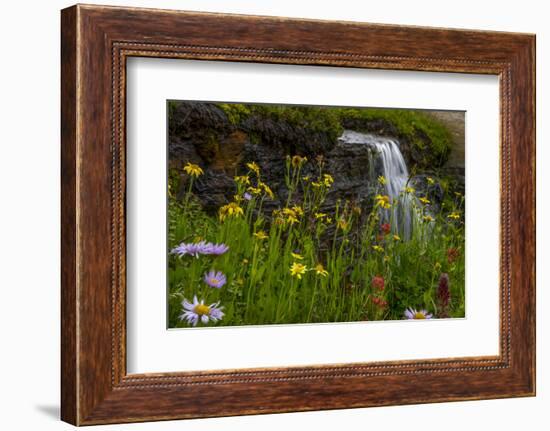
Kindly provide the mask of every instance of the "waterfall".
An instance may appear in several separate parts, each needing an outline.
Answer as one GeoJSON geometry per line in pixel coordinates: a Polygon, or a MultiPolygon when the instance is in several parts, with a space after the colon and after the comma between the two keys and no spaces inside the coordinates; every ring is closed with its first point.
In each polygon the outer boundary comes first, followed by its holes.
{"type": "Polygon", "coordinates": [[[415,198],[414,194],[403,193],[409,179],[409,174],[405,160],[400,150],[398,141],[392,138],[357,132],[346,129],[340,138],[341,142],[348,144],[364,144],[374,149],[380,162],[381,168],[381,175],[383,175],[386,181],[384,186],[386,195],[390,197],[392,203],[398,201],[397,205],[393,206],[391,210],[385,210],[381,211],[381,215],[383,222],[391,222],[392,230],[406,239],[410,238],[412,231],[412,224],[417,216],[417,214],[414,210],[414,202],[415,198]]]}

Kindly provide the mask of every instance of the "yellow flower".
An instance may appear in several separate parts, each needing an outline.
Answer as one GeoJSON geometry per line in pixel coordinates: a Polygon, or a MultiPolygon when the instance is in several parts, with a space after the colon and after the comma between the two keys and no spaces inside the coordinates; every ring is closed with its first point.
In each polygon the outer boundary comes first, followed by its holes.
{"type": "Polygon", "coordinates": [[[303,216],[304,212],[304,210],[299,206],[293,206],[292,209],[298,216],[303,216]]]}
{"type": "Polygon", "coordinates": [[[264,232],[266,231],[261,230],[259,231],[254,233],[253,235],[257,238],[261,240],[269,238],[268,237],[268,235],[264,232]]]}
{"type": "Polygon", "coordinates": [[[331,222],[332,224],[332,218],[328,216],[326,218],[326,223],[330,224],[331,222]]]}
{"type": "Polygon", "coordinates": [[[427,177],[426,179],[429,184],[431,185],[435,183],[434,179],[430,177],[427,177]]]}
{"type": "Polygon", "coordinates": [[[425,215],[423,218],[423,220],[429,222],[433,222],[434,220],[434,218],[433,217],[429,215],[425,215]]]}
{"type": "Polygon", "coordinates": [[[295,216],[291,215],[290,214],[287,218],[287,222],[291,224],[292,226],[293,224],[298,222],[298,220],[295,216]]]}
{"type": "Polygon", "coordinates": [[[242,260],[243,265],[244,264],[248,264],[249,262],[249,260],[245,258],[245,259],[242,260]]]}
{"type": "Polygon", "coordinates": [[[430,202],[430,200],[426,197],[420,197],[419,200],[421,202],[424,204],[429,204],[430,202]]]}
{"type": "Polygon", "coordinates": [[[305,274],[307,270],[306,266],[300,263],[296,262],[295,262],[291,265],[290,270],[291,276],[301,279],[303,274],[305,274]]]}
{"type": "Polygon", "coordinates": [[[250,186],[247,190],[251,193],[255,195],[257,195],[261,194],[262,190],[261,188],[257,187],[250,186]]]}
{"type": "Polygon", "coordinates": [[[239,217],[243,215],[244,213],[242,208],[236,203],[232,202],[228,204],[221,207],[219,211],[219,217],[221,221],[225,220],[226,217],[239,217]]]}
{"type": "Polygon", "coordinates": [[[441,268],[442,267],[441,263],[437,262],[434,265],[434,269],[437,271],[439,271],[441,268]]]}
{"type": "Polygon", "coordinates": [[[291,162],[292,166],[296,168],[301,166],[302,165],[306,162],[307,162],[307,157],[302,157],[298,155],[294,155],[291,160],[291,162]]]}
{"type": "Polygon", "coordinates": [[[308,181],[310,180],[310,176],[308,175],[305,176],[304,177],[303,175],[302,180],[307,182],[308,181]]]}
{"type": "Polygon", "coordinates": [[[243,175],[241,176],[235,176],[234,179],[235,182],[242,185],[250,185],[250,180],[248,176],[247,175],[243,175]]]}
{"type": "Polygon", "coordinates": [[[249,169],[253,171],[258,175],[260,174],[260,169],[258,165],[254,162],[250,162],[246,163],[246,165],[249,169]]]}
{"type": "Polygon", "coordinates": [[[402,239],[397,235],[393,235],[393,239],[396,241],[400,241],[402,239]]]}
{"type": "Polygon", "coordinates": [[[452,212],[452,213],[448,215],[448,218],[456,219],[460,219],[460,214],[456,212],[452,212]]]}
{"type": "Polygon", "coordinates": [[[385,209],[389,209],[391,206],[391,204],[389,196],[385,195],[375,195],[376,205],[381,207],[385,209]]]}
{"type": "Polygon", "coordinates": [[[383,176],[379,176],[377,180],[378,180],[379,184],[384,185],[388,182],[387,181],[385,177],[383,176]]]}
{"type": "Polygon", "coordinates": [[[381,253],[385,251],[384,250],[383,247],[382,247],[378,245],[373,245],[372,248],[376,251],[381,253]]]}
{"type": "Polygon", "coordinates": [[[204,173],[201,167],[195,164],[188,162],[183,169],[189,175],[193,177],[198,177],[204,173]]]}
{"type": "Polygon", "coordinates": [[[408,186],[404,189],[405,193],[413,194],[415,191],[416,190],[412,187],[408,186]]]}
{"type": "Polygon", "coordinates": [[[268,185],[260,181],[258,183],[258,187],[262,189],[263,189],[264,193],[271,199],[275,198],[274,197],[274,193],[273,192],[268,185]]]}
{"type": "Polygon", "coordinates": [[[319,213],[315,213],[315,215],[314,215],[316,219],[321,219],[327,216],[327,214],[318,212],[319,213]]]}
{"type": "Polygon", "coordinates": [[[341,218],[339,219],[338,219],[336,224],[338,229],[346,230],[348,226],[348,222],[345,219],[341,218]]]}
{"type": "Polygon", "coordinates": [[[311,182],[312,187],[316,188],[320,188],[322,184],[321,182],[311,182]]]}
{"type": "Polygon", "coordinates": [[[331,187],[332,183],[333,185],[334,180],[332,176],[328,174],[324,174],[323,177],[323,181],[325,186],[327,187],[331,187]]]}
{"type": "Polygon", "coordinates": [[[303,256],[297,253],[291,252],[291,256],[295,259],[299,260],[303,260],[303,256]]]}
{"type": "Polygon", "coordinates": [[[324,277],[328,276],[328,271],[326,271],[321,263],[318,263],[314,268],[313,270],[315,270],[317,276],[318,275],[324,277]]]}

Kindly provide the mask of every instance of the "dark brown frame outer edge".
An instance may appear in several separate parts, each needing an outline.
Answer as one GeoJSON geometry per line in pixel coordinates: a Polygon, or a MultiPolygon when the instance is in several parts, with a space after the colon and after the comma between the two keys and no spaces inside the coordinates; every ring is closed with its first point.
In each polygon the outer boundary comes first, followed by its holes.
{"type": "Polygon", "coordinates": [[[328,409],[525,396],[535,395],[535,35],[263,17],[78,5],[62,10],[61,43],[62,56],[61,135],[62,240],[61,419],[76,425],[328,409]],[[500,352],[499,356],[282,368],[127,375],[125,368],[125,60],[130,56],[140,56],[234,61],[493,74],[500,76],[501,135],[501,169],[500,352]]]}

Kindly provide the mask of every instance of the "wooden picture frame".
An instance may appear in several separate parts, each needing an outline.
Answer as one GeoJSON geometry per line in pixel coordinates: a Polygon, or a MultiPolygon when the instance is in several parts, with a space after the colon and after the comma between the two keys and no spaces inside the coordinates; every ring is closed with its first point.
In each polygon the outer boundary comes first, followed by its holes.
{"type": "Polygon", "coordinates": [[[232,15],[79,5],[62,10],[61,44],[62,54],[62,153],[62,235],[61,416],[64,421],[80,425],[360,407],[525,396],[535,395],[535,35],[522,34],[232,15]],[[501,214],[500,223],[500,352],[498,356],[278,368],[146,374],[126,374],[125,269],[125,64],[130,56],[312,65],[401,70],[454,72],[498,75],[500,79],[501,214]]]}

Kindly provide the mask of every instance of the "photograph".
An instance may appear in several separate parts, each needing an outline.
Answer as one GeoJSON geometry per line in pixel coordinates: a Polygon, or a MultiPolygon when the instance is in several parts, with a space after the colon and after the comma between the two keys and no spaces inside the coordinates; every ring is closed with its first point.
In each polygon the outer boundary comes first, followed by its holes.
{"type": "Polygon", "coordinates": [[[465,318],[465,112],[391,108],[265,104],[167,100],[167,268],[168,328],[195,328],[231,326],[465,318]]]}

